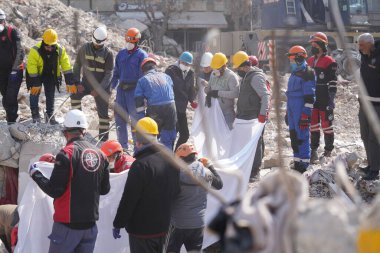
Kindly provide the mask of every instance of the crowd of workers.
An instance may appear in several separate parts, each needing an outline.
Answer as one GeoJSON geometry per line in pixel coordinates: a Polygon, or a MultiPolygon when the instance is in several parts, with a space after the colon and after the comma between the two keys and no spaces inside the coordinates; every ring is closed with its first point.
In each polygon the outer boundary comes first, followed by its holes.
{"type": "MultiPolygon", "coordinates": [[[[7,122],[11,124],[17,121],[17,95],[25,73],[27,86],[30,93],[30,105],[33,123],[39,123],[41,119],[38,103],[43,85],[46,98],[45,122],[51,124],[58,124],[54,116],[54,101],[55,89],[59,90],[64,76],[66,91],[70,94],[72,110],[65,115],[63,134],[68,143],[55,157],[45,156],[43,161],[55,163],[50,180],[39,171],[38,163],[33,164],[29,171],[32,178],[45,193],[54,199],[54,221],[49,252],[93,252],[97,235],[99,196],[110,192],[109,172],[117,173],[130,170],[114,221],[112,233],[115,239],[120,238],[120,229],[125,228],[129,233],[130,252],[179,252],[183,244],[190,251],[200,251],[202,247],[207,192],[188,175],[165,159],[156,146],[160,145],[172,151],[187,164],[192,175],[218,190],[223,187],[223,182],[209,159],[198,157],[195,147],[188,142],[189,131],[186,113],[189,104],[195,110],[198,106],[196,92],[193,54],[184,51],[175,63],[162,72],[157,70],[158,61],[139,47],[140,31],[131,27],[125,34],[126,46],[115,57],[105,43],[107,39],[107,27],[98,27],[93,31],[92,40],[80,47],[73,68],[64,47],[58,44],[58,34],[52,29],[48,29],[43,33],[42,40],[31,48],[25,67],[20,35],[16,28],[6,24],[6,14],[0,9],[0,86],[7,122]],[[101,150],[83,139],[88,125],[86,117],[81,110],[81,100],[86,94],[94,97],[99,119],[99,139],[103,142],[101,150]],[[110,101],[99,94],[105,94],[108,99],[112,88],[117,90],[115,103],[127,113],[121,116],[115,109],[115,119],[118,140],[108,140],[109,124],[108,105],[110,101]],[[133,141],[134,147],[134,157],[125,151],[133,141]],[[132,140],[128,139],[128,122],[131,130],[132,140]]],[[[317,32],[310,38],[311,58],[302,46],[296,45],[290,48],[288,54],[291,70],[286,93],[288,99],[285,121],[288,126],[294,157],[294,169],[302,173],[306,171],[310,163],[317,162],[321,126],[324,134],[325,146],[322,156],[330,157],[334,146],[334,101],[337,90],[337,63],[327,54],[328,38],[323,32],[317,32]]],[[[216,102],[220,106],[224,120],[229,129],[233,129],[235,120],[250,122],[254,120],[266,124],[270,110],[271,90],[266,75],[258,66],[257,58],[239,50],[232,57],[232,66],[230,70],[227,56],[222,53],[204,53],[199,64],[201,68],[200,78],[205,95],[205,107],[212,107],[216,102]]],[[[361,74],[369,96],[359,98],[371,101],[376,113],[380,116],[380,89],[377,84],[380,80],[380,44],[375,42],[371,34],[364,34],[359,37],[359,49],[362,56],[361,74]]],[[[372,180],[378,178],[380,166],[379,144],[363,110],[360,106],[360,129],[368,160],[364,178],[372,180]]],[[[251,173],[252,178],[258,174],[263,156],[264,142],[262,134],[257,147],[251,173]]]]}

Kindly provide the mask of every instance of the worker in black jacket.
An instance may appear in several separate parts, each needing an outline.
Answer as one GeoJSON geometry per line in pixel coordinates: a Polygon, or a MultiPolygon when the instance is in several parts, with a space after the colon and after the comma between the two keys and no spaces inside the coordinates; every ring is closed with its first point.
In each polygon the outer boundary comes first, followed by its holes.
{"type": "Polygon", "coordinates": [[[166,69],[165,73],[170,76],[173,82],[174,96],[177,114],[177,125],[176,129],[179,134],[175,149],[179,146],[187,141],[189,137],[189,132],[186,111],[188,103],[190,103],[193,109],[197,108],[197,104],[194,100],[196,95],[194,83],[194,73],[191,69],[191,65],[193,64],[193,55],[189,52],[183,52],[180,56],[178,62],[170,66],[166,69]]]}
{"type": "Polygon", "coordinates": [[[23,64],[24,52],[22,47],[20,34],[16,28],[6,24],[6,16],[4,11],[0,9],[0,80],[0,92],[3,98],[2,101],[3,106],[6,112],[6,119],[9,124],[16,122],[18,115],[17,113],[18,109],[18,103],[17,98],[23,77],[23,70],[24,66],[23,64]]]}
{"type": "Polygon", "coordinates": [[[50,243],[49,253],[66,252],[71,252],[92,253],[94,249],[98,231],[96,222],[99,218],[99,197],[108,193],[110,188],[108,165],[104,156],[100,150],[93,145],[83,139],[83,135],[88,125],[85,115],[82,111],[75,109],[67,112],[64,123],[65,128],[63,132],[67,142],[66,146],[57,154],[53,170],[50,179],[46,178],[39,170],[38,163],[32,164],[29,171],[32,178],[45,193],[54,199],[54,221],[52,232],[49,237],[50,243]]]}
{"type": "MultiPolygon", "coordinates": [[[[380,45],[380,41],[375,41],[372,35],[368,33],[366,33],[359,36],[358,40],[360,53],[361,53],[361,62],[360,73],[369,96],[360,96],[360,101],[365,100],[370,101],[377,116],[377,121],[380,117],[380,45]]],[[[359,115],[360,131],[367,157],[368,165],[365,169],[366,174],[362,179],[369,180],[373,180],[378,179],[380,167],[380,145],[378,140],[360,103],[359,115]]]]}
{"type": "Polygon", "coordinates": [[[137,151],[135,155],[136,160],[131,166],[122,196],[118,207],[116,216],[113,223],[113,235],[115,239],[120,238],[120,228],[125,228],[129,235],[130,253],[162,253],[164,241],[169,228],[171,213],[171,206],[174,199],[179,191],[179,173],[169,161],[165,160],[160,152],[150,143],[153,142],[157,145],[162,145],[157,143],[158,127],[156,122],[152,119],[148,117],[144,117],[137,122],[136,126],[137,130],[143,131],[148,137],[147,139],[142,137],[138,132],[136,138],[137,151]]]}

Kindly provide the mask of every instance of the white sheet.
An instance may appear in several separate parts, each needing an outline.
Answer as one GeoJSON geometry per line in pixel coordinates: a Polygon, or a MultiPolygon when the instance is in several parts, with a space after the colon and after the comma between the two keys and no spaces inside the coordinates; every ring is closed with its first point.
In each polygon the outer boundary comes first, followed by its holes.
{"type": "MultiPolygon", "coordinates": [[[[196,110],[192,130],[192,137],[200,156],[211,157],[223,180],[224,186],[220,194],[229,201],[234,201],[237,195],[236,189],[240,188],[240,193],[244,193],[246,190],[258,140],[261,134],[264,124],[258,123],[257,120],[247,121],[236,120],[234,128],[231,132],[224,121],[222,113],[216,99],[213,99],[213,106],[205,109],[202,105],[196,110]],[[243,180],[240,182],[228,172],[238,172],[243,180]],[[205,132],[211,139],[211,145],[205,145],[205,132]]],[[[20,173],[20,179],[29,181],[22,199],[19,205],[20,218],[19,229],[19,239],[15,253],[35,253],[48,252],[50,242],[47,236],[51,233],[53,210],[52,199],[41,191],[35,182],[29,178],[28,173],[20,173]]],[[[124,187],[129,172],[124,172],[120,174],[112,174],[110,178],[111,190],[109,194],[101,196],[99,209],[100,217],[97,223],[99,231],[95,248],[95,253],[111,252],[116,253],[129,253],[129,243],[126,231],[122,228],[121,239],[115,240],[112,236],[112,224],[124,187]]],[[[214,198],[209,196],[206,217],[207,224],[219,210],[220,205],[214,198]]],[[[218,239],[206,231],[204,242],[204,247],[208,246],[218,239]]],[[[44,175],[50,177],[52,165],[47,163],[41,163],[40,166],[44,175]]]]}

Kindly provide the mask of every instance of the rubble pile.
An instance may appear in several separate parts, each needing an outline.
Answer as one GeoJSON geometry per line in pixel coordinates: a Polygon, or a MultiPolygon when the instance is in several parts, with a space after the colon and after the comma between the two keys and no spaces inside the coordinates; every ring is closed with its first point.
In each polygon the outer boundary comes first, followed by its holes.
{"type": "MultiPolygon", "coordinates": [[[[37,42],[41,40],[42,35],[45,29],[52,28],[57,31],[59,38],[59,43],[64,46],[71,57],[74,57],[76,53],[76,47],[91,39],[93,29],[101,25],[94,13],[88,13],[81,10],[66,6],[58,0],[48,0],[44,1],[34,0],[6,0],[2,7],[7,14],[7,21],[17,27],[22,32],[23,45],[27,51],[37,42]],[[78,24],[76,25],[74,17],[75,13],[78,13],[78,24]],[[76,26],[79,29],[76,31],[76,26]]],[[[111,49],[116,52],[125,46],[124,33],[126,32],[111,27],[108,30],[110,40],[108,42],[111,49]]]]}

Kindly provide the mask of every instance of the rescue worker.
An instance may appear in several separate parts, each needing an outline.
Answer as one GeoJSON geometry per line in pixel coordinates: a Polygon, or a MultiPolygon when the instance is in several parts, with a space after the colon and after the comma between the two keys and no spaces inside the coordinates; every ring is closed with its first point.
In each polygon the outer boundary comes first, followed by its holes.
{"type": "Polygon", "coordinates": [[[32,178],[45,193],[54,199],[54,212],[52,233],[49,235],[50,243],[49,253],[66,252],[78,252],[89,253],[93,252],[98,230],[95,222],[99,219],[99,196],[107,194],[110,190],[109,173],[107,169],[108,163],[100,150],[95,146],[84,140],[84,134],[88,126],[87,119],[82,111],[76,109],[68,112],[65,117],[63,133],[67,142],[66,146],[57,154],[53,170],[50,179],[47,178],[39,171],[38,162],[30,166],[29,173],[32,178]]]}
{"type": "Polygon", "coordinates": [[[377,116],[377,123],[380,117],[380,86],[379,88],[380,80],[380,41],[375,41],[373,36],[367,32],[359,36],[358,41],[358,45],[361,56],[361,62],[360,73],[368,94],[367,98],[361,95],[359,97],[359,117],[361,140],[362,138],[366,154],[368,163],[367,167],[363,169],[365,173],[363,177],[364,180],[373,180],[378,179],[380,167],[380,145],[366,114],[365,113],[361,103],[364,99],[370,101],[377,116]]]}
{"type": "Polygon", "coordinates": [[[289,128],[292,150],[293,148],[294,160],[294,169],[301,173],[305,172],[309,165],[310,159],[310,130],[309,132],[311,117],[311,113],[315,99],[315,88],[316,82],[314,72],[306,63],[307,54],[305,49],[302,47],[297,45],[290,48],[290,49],[287,55],[289,59],[292,73],[291,74],[288,81],[288,87],[286,92],[287,98],[287,112],[285,117],[285,121],[289,128]]]}
{"type": "Polygon", "coordinates": [[[177,125],[176,129],[179,134],[175,149],[181,144],[186,142],[190,136],[188,126],[186,111],[188,103],[190,103],[192,108],[196,109],[197,104],[194,100],[196,95],[195,88],[194,72],[191,70],[191,66],[193,63],[193,56],[190,52],[184,51],[180,56],[178,60],[175,64],[171,65],[166,69],[165,73],[170,76],[173,82],[174,86],[174,95],[175,103],[177,114],[177,125]]]}
{"type": "Polygon", "coordinates": [[[0,92],[2,96],[2,104],[6,112],[6,119],[9,124],[14,123],[18,117],[17,110],[18,112],[18,103],[17,98],[23,77],[23,70],[24,66],[23,62],[24,56],[24,51],[22,47],[20,34],[16,28],[6,24],[6,15],[4,11],[0,9],[0,56],[1,54],[0,63],[0,92]]]}
{"type": "Polygon", "coordinates": [[[320,127],[321,125],[324,136],[325,144],[323,157],[331,157],[331,153],[334,147],[334,140],[333,121],[334,117],[333,110],[335,106],[334,100],[337,90],[337,77],[336,73],[337,69],[337,64],[333,58],[327,55],[328,38],[323,32],[318,32],[313,35],[309,41],[311,44],[311,53],[314,55],[307,60],[307,64],[314,69],[317,78],[316,89],[316,99],[313,107],[311,119],[311,125],[310,129],[311,133],[311,155],[310,162],[315,163],[318,159],[318,155],[317,151],[319,146],[320,134],[320,127]]]}
{"type": "MultiPolygon", "coordinates": [[[[180,186],[180,194],[176,197],[172,206],[171,227],[167,238],[168,244],[166,252],[170,252],[179,253],[183,244],[188,252],[201,252],[205,225],[205,214],[207,203],[207,191],[200,186],[188,175],[184,171],[180,171],[180,178],[179,182],[180,186]]],[[[207,158],[198,158],[194,146],[188,143],[181,144],[175,152],[176,156],[181,158],[187,165],[194,177],[210,185],[213,189],[220,190],[223,186],[222,180],[212,164],[207,158]]]]}
{"type": "Polygon", "coordinates": [[[235,105],[236,99],[239,94],[239,80],[237,75],[231,70],[227,66],[228,59],[224,54],[219,52],[213,56],[212,61],[210,65],[213,70],[207,87],[205,87],[206,99],[206,106],[211,107],[211,98],[217,98],[222,111],[224,116],[225,121],[229,128],[232,129],[235,116],[235,105]]]}
{"type": "Polygon", "coordinates": [[[119,173],[126,170],[130,169],[130,168],[132,164],[135,160],[134,158],[124,151],[120,143],[116,140],[107,140],[102,144],[101,149],[101,150],[107,158],[108,163],[109,161],[109,166],[110,172],[119,173]]]}
{"type": "Polygon", "coordinates": [[[107,30],[105,26],[100,26],[93,31],[92,38],[92,42],[88,42],[79,49],[73,69],[75,80],[80,83],[77,87],[79,91],[75,94],[71,95],[71,105],[72,109],[77,109],[81,110],[81,101],[84,96],[88,95],[92,95],[95,100],[99,121],[99,138],[102,142],[108,140],[109,119],[108,110],[109,100],[99,96],[97,90],[109,96],[110,92],[110,82],[114,65],[114,58],[112,53],[105,43],[107,39],[107,30]],[[81,78],[81,72],[82,74],[82,81],[81,78]]]}
{"type": "Polygon", "coordinates": [[[17,209],[18,206],[13,204],[2,204],[4,205],[0,205],[0,238],[9,252],[13,252],[11,249],[11,233],[13,228],[17,225],[19,221],[19,217],[17,209]]]}
{"type": "Polygon", "coordinates": [[[135,100],[137,113],[139,118],[142,118],[146,116],[150,117],[157,122],[160,135],[159,136],[160,142],[165,145],[168,149],[173,150],[174,142],[176,138],[176,118],[177,118],[175,102],[174,103],[173,81],[167,74],[160,72],[156,70],[157,62],[152,58],[147,58],[142,62],[141,66],[144,76],[139,79],[135,92],[135,100]],[[147,105],[146,112],[145,111],[145,100],[147,105]]]}
{"type": "Polygon", "coordinates": [[[200,63],[201,71],[199,77],[208,82],[210,78],[212,72],[212,68],[210,66],[213,56],[213,54],[209,52],[206,52],[202,55],[200,63]]]}
{"type": "MultiPolygon", "coordinates": [[[[243,79],[241,79],[239,96],[237,102],[237,114],[235,118],[248,121],[256,119],[261,123],[265,123],[267,120],[269,112],[270,100],[270,88],[267,84],[267,79],[263,71],[256,67],[251,67],[251,61],[247,53],[243,51],[239,51],[233,55],[233,68],[236,69],[238,74],[243,79]]],[[[255,157],[252,168],[250,178],[254,178],[258,174],[264,153],[263,137],[264,129],[258,141],[255,157]]]]}
{"type": "MultiPolygon", "coordinates": [[[[141,64],[148,55],[143,49],[139,48],[138,43],[141,38],[141,34],[139,30],[135,28],[129,28],[125,35],[126,47],[127,48],[120,50],[116,57],[115,66],[111,83],[111,88],[114,89],[117,87],[116,98],[115,102],[127,112],[127,117],[129,117],[131,121],[131,130],[133,130],[134,126],[138,119],[136,109],[134,97],[136,87],[138,79],[142,77],[143,73],[141,69],[141,64]]],[[[115,110],[115,120],[117,128],[117,137],[123,148],[128,149],[128,125],[119,114],[115,110]]],[[[135,133],[132,131],[133,142],[135,143],[135,133]]]]}
{"type": "Polygon", "coordinates": [[[52,124],[57,124],[53,114],[54,112],[54,105],[55,87],[59,91],[62,79],[61,72],[61,68],[65,78],[67,92],[73,94],[77,92],[77,87],[75,83],[69,57],[64,47],[58,44],[58,36],[55,30],[51,29],[47,29],[43,34],[42,41],[38,43],[30,49],[27,62],[27,74],[26,78],[27,86],[30,91],[30,105],[33,123],[40,122],[39,105],[39,96],[41,92],[41,87],[43,84],[46,98],[46,109],[45,122],[52,124]]]}
{"type": "Polygon", "coordinates": [[[115,239],[120,238],[120,228],[125,228],[129,235],[129,244],[131,253],[162,253],[164,241],[169,228],[172,203],[179,191],[179,174],[177,169],[153,146],[157,145],[158,124],[152,119],[148,117],[144,117],[137,122],[136,128],[144,133],[145,137],[137,132],[136,137],[136,142],[137,150],[135,154],[136,159],[128,173],[129,173],[113,224],[113,235],[115,239]]]}

